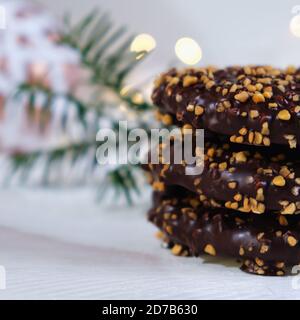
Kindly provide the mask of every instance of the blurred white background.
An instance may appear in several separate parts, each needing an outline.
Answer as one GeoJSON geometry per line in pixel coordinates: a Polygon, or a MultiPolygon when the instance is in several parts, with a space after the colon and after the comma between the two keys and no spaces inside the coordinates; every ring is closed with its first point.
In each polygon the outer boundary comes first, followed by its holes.
{"type": "Polygon", "coordinates": [[[259,64],[272,64],[278,66],[285,66],[291,64],[299,65],[300,39],[292,35],[289,29],[290,20],[297,14],[291,12],[294,6],[300,5],[300,0],[260,0],[244,1],[228,0],[224,1],[210,0],[155,0],[149,1],[140,0],[40,0],[53,11],[59,15],[66,11],[73,13],[76,19],[95,7],[111,12],[113,19],[119,24],[125,24],[135,33],[149,33],[156,39],[157,45],[155,52],[142,67],[144,73],[151,75],[161,71],[169,65],[177,61],[174,51],[174,46],[177,39],[184,36],[191,37],[199,43],[203,52],[202,65],[211,64],[222,66],[226,65],[254,63],[259,64]]]}

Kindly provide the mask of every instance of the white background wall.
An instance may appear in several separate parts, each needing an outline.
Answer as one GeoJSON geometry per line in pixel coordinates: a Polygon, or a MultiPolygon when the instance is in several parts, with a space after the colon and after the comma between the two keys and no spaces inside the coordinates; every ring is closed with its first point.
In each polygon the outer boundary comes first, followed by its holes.
{"type": "Polygon", "coordinates": [[[95,6],[110,11],[115,21],[119,24],[125,24],[135,33],[147,32],[153,35],[157,42],[157,47],[155,52],[149,59],[144,67],[144,72],[154,73],[161,70],[171,63],[175,63],[174,45],[177,39],[182,36],[189,36],[197,40],[203,51],[202,65],[209,64],[221,65],[255,63],[261,64],[265,63],[283,66],[290,64],[300,65],[300,38],[295,38],[289,31],[289,23],[293,15],[290,10],[296,5],[300,5],[300,0],[258,0],[246,1],[228,0],[224,1],[210,0],[121,0],[39,0],[56,13],[61,14],[66,11],[72,12],[76,18],[87,12],[95,6]]]}

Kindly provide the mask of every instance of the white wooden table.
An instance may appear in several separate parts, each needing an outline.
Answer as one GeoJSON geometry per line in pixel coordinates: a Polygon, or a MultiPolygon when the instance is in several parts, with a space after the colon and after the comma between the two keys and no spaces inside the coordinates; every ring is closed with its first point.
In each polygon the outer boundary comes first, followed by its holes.
{"type": "Polygon", "coordinates": [[[168,250],[161,248],[159,242],[154,236],[155,228],[146,221],[145,216],[147,202],[134,208],[118,207],[106,207],[93,201],[93,192],[79,189],[71,191],[16,190],[0,192],[0,265],[5,266],[7,277],[7,290],[0,290],[0,299],[68,299],[124,299],[267,299],[296,299],[300,298],[300,290],[292,289],[292,277],[273,278],[254,276],[243,273],[237,268],[222,261],[220,265],[212,262],[216,260],[203,261],[199,258],[184,258],[172,256],[168,250]]]}

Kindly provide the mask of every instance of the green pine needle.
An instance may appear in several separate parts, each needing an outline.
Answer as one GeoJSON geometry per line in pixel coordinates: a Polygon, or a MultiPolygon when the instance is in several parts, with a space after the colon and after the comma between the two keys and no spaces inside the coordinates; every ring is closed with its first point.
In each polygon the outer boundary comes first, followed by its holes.
{"type": "MultiPolygon", "coordinates": [[[[44,180],[46,184],[51,167],[62,162],[66,155],[72,155],[72,166],[81,157],[87,154],[88,150],[97,148],[96,136],[97,126],[93,129],[94,135],[91,139],[91,129],[87,128],[86,117],[88,111],[94,111],[99,119],[103,114],[103,109],[107,102],[102,98],[101,90],[112,92],[116,99],[115,107],[119,107],[120,103],[125,103],[127,107],[136,113],[141,113],[152,109],[152,105],[144,101],[140,103],[135,101],[134,94],[139,90],[133,89],[126,95],[120,93],[130,72],[147,56],[147,52],[130,53],[130,45],[133,39],[133,35],[128,35],[125,27],[115,28],[107,13],[100,14],[97,10],[93,11],[82,19],[75,26],[71,25],[69,16],[64,16],[65,28],[59,43],[75,49],[79,54],[81,62],[81,67],[88,70],[90,76],[88,85],[98,88],[100,92],[96,101],[82,101],[71,93],[55,93],[50,89],[37,84],[24,83],[18,87],[16,96],[27,94],[29,105],[34,108],[37,94],[43,93],[46,102],[42,109],[48,111],[56,98],[63,98],[76,107],[78,117],[87,133],[87,140],[80,143],[71,143],[70,145],[52,150],[15,154],[11,156],[12,173],[22,171],[22,179],[27,179],[29,173],[38,159],[42,157],[46,158],[46,168],[44,174],[44,180]]],[[[139,166],[123,165],[108,173],[107,178],[118,193],[123,194],[126,198],[129,204],[133,204],[133,194],[140,194],[135,175],[135,171],[139,170],[139,166]]],[[[144,123],[140,125],[147,129],[144,123]]],[[[93,165],[97,164],[95,159],[93,165]]]]}

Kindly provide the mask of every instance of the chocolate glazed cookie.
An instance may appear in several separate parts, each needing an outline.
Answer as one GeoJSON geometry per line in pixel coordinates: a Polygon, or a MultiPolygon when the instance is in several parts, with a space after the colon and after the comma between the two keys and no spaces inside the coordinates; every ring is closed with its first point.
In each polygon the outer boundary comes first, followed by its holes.
{"type": "MultiPolygon", "coordinates": [[[[163,191],[166,186],[181,186],[197,194],[200,201],[207,205],[214,207],[224,207],[248,213],[250,212],[258,214],[266,213],[279,212],[283,214],[296,214],[300,212],[300,160],[297,160],[297,153],[290,152],[283,154],[278,152],[277,148],[260,148],[258,153],[257,148],[248,146],[246,149],[242,146],[234,144],[222,144],[219,139],[216,142],[210,141],[205,142],[204,155],[204,171],[200,174],[190,175],[186,175],[186,167],[191,174],[196,165],[174,164],[171,157],[170,164],[152,164],[148,165],[149,174],[154,190],[159,191],[163,191]]],[[[171,147],[171,156],[173,153],[173,148],[171,147]]]]}
{"type": "Polygon", "coordinates": [[[155,193],[153,207],[149,212],[149,220],[157,226],[163,233],[162,237],[169,243],[173,253],[177,255],[187,255],[198,256],[204,253],[214,256],[234,257],[243,262],[241,269],[247,272],[262,275],[275,275],[280,276],[285,274],[289,267],[299,264],[300,260],[300,220],[300,216],[265,215],[261,216],[253,215],[247,215],[223,208],[206,208],[199,202],[197,197],[184,195],[184,191],[174,193],[155,193]]]}
{"type": "Polygon", "coordinates": [[[153,101],[159,108],[162,114],[167,114],[162,118],[167,125],[171,119],[169,114],[174,115],[178,121],[199,128],[207,129],[215,133],[229,136],[231,142],[268,146],[275,144],[287,145],[291,148],[295,148],[300,140],[300,70],[290,67],[285,71],[266,66],[255,67],[248,66],[244,67],[231,67],[223,69],[209,68],[183,70],[182,72],[173,69],[161,76],[156,82],[152,97],[153,101]]]}

